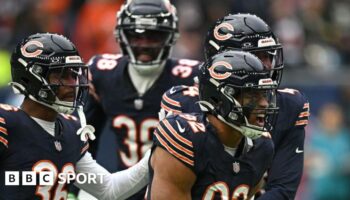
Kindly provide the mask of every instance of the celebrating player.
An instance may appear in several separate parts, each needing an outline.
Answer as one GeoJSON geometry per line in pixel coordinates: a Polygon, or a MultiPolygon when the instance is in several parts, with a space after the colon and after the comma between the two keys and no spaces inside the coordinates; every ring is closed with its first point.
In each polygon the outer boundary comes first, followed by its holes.
{"type": "Polygon", "coordinates": [[[74,45],[66,38],[60,35],[47,33],[40,33],[28,37],[18,44],[11,57],[12,85],[16,92],[23,94],[25,98],[20,108],[0,104],[0,181],[0,199],[39,199],[43,200],[67,198],[67,181],[58,181],[59,175],[72,173],[96,176],[95,183],[83,182],[78,182],[77,186],[89,192],[99,199],[110,199],[127,198],[146,185],[148,181],[148,156],[132,168],[119,173],[111,174],[93,160],[88,150],[89,145],[86,136],[93,137],[93,127],[85,125],[83,117],[80,122],[76,117],[69,115],[77,108],[83,104],[83,99],[88,87],[87,77],[88,73],[88,68],[82,61],[74,45]],[[38,173],[49,172],[53,174],[53,185],[23,185],[21,180],[17,186],[10,186],[5,184],[5,174],[9,171],[21,172],[32,171],[38,173]]]}
{"type": "Polygon", "coordinates": [[[278,109],[275,105],[275,90],[277,86],[270,76],[270,71],[265,69],[261,61],[252,54],[240,51],[224,51],[214,56],[201,66],[199,77],[199,104],[203,113],[171,115],[161,121],[154,134],[155,145],[152,149],[151,162],[151,182],[149,186],[149,199],[249,199],[255,192],[264,173],[270,165],[273,155],[273,144],[271,139],[266,137],[260,137],[254,140],[250,139],[253,135],[257,137],[267,132],[269,127],[266,118],[272,119],[278,109]]]}
{"type": "MultiPolygon", "coordinates": [[[[277,105],[279,108],[279,113],[271,133],[275,146],[275,155],[271,166],[268,172],[267,182],[265,187],[266,191],[259,199],[279,200],[284,199],[294,199],[302,175],[304,158],[303,151],[305,132],[305,127],[308,123],[309,109],[309,104],[304,95],[295,89],[285,88],[277,91],[277,105]]],[[[271,78],[278,84],[280,83],[283,70],[283,56],[282,47],[268,25],[261,19],[255,15],[245,14],[230,14],[219,20],[211,28],[208,32],[205,45],[206,49],[206,57],[209,58],[216,53],[223,50],[231,49],[248,51],[258,56],[262,61],[267,69],[271,71],[271,78]]],[[[189,91],[195,91],[196,89],[192,87],[182,86],[173,87],[171,93],[169,89],[162,98],[162,112],[164,117],[169,111],[175,113],[178,111],[185,112],[199,112],[198,95],[189,91]]]]}

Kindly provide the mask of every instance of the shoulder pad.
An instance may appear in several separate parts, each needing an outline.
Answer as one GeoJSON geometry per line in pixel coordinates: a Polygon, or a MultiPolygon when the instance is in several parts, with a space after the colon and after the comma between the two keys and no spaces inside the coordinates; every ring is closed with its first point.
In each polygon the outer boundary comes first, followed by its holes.
{"type": "Polygon", "coordinates": [[[190,78],[195,76],[198,74],[199,70],[199,66],[200,62],[196,60],[184,59],[169,59],[169,65],[171,66],[166,66],[170,68],[171,68],[171,72],[173,76],[178,77],[182,79],[190,78]]]}
{"type": "Polygon", "coordinates": [[[194,157],[195,146],[194,141],[197,134],[205,132],[205,125],[199,122],[196,116],[187,114],[185,115],[181,114],[179,115],[172,115],[166,118],[160,122],[154,133],[154,141],[156,145],[161,147],[167,151],[182,162],[187,166],[192,169],[194,169],[194,157]]]}
{"type": "Polygon", "coordinates": [[[94,70],[101,71],[107,71],[112,70],[117,67],[119,59],[123,57],[122,54],[99,54],[101,55],[96,55],[92,57],[89,61],[87,65],[88,65],[91,71],[96,71],[94,70]]]}
{"type": "Polygon", "coordinates": [[[199,100],[198,92],[198,88],[194,86],[187,86],[182,85],[178,86],[175,86],[170,89],[163,94],[161,102],[161,108],[165,110],[166,112],[179,113],[197,113],[201,112],[198,104],[197,103],[199,100]]]}
{"type": "Polygon", "coordinates": [[[286,88],[284,89],[278,90],[279,95],[280,99],[279,101],[280,103],[280,110],[283,108],[282,113],[286,112],[287,115],[292,117],[293,122],[292,122],[294,126],[306,126],[308,123],[308,119],[310,115],[310,105],[305,95],[299,91],[294,89],[286,88]]]}

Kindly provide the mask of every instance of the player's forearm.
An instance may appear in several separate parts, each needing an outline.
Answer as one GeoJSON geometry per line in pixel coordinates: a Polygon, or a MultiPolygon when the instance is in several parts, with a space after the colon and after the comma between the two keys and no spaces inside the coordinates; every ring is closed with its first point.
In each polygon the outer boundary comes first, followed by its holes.
{"type": "Polygon", "coordinates": [[[125,199],[131,196],[139,191],[148,184],[149,181],[148,158],[149,160],[150,150],[144,157],[141,161],[132,167],[122,171],[115,173],[108,177],[110,183],[106,188],[105,186],[106,190],[103,195],[103,199],[125,199]]]}
{"type": "Polygon", "coordinates": [[[84,184],[75,183],[76,186],[86,191],[92,195],[99,199],[105,200],[110,199],[124,199],[129,197],[137,192],[147,185],[148,181],[148,163],[149,152],[139,163],[129,169],[118,172],[111,174],[101,166],[97,164],[95,160],[89,158],[85,158],[77,163],[77,173],[81,173],[92,174],[90,173],[98,174],[97,178],[96,183],[82,183],[84,184]]]}

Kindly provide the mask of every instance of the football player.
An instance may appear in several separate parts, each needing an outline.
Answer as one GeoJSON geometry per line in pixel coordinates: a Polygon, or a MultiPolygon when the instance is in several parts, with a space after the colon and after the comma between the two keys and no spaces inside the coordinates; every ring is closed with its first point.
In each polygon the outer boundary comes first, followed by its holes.
{"type": "MultiPolygon", "coordinates": [[[[85,112],[89,123],[93,124],[98,134],[106,123],[108,134],[115,133],[117,138],[118,170],[127,168],[135,165],[152,145],[152,133],[158,122],[158,114],[162,94],[172,86],[181,84],[188,85],[194,85],[193,77],[198,73],[198,61],[169,58],[171,50],[178,37],[178,21],[175,7],[167,0],[132,0],[123,5],[117,15],[117,23],[115,34],[124,55],[116,54],[107,54],[97,55],[90,60],[89,65],[91,72],[93,89],[85,112]]],[[[114,148],[110,152],[116,152],[114,148]]]]}
{"type": "MultiPolygon", "coordinates": [[[[93,128],[78,119],[70,114],[79,106],[83,104],[83,100],[88,88],[88,83],[87,79],[88,69],[82,60],[74,45],[66,38],[60,35],[47,33],[39,33],[28,37],[18,44],[11,57],[12,86],[17,93],[23,94],[25,98],[20,108],[2,104],[0,106],[0,199],[39,199],[43,200],[67,198],[67,184],[58,181],[58,174],[82,173],[89,176],[94,174],[96,183],[77,183],[77,186],[89,192],[99,199],[112,199],[127,198],[147,184],[148,180],[148,158],[143,159],[140,163],[125,171],[111,174],[93,160],[88,150],[89,145],[86,136],[93,137],[93,128]],[[53,172],[54,185],[22,185],[21,179],[18,186],[5,185],[5,175],[6,171],[15,171],[21,173],[26,171],[41,172],[53,172]],[[104,176],[95,176],[100,173],[104,176]]],[[[78,112],[82,113],[81,108],[78,112]]]]}
{"type": "MultiPolygon", "coordinates": [[[[303,171],[305,127],[308,123],[309,111],[309,104],[305,96],[298,90],[287,88],[277,90],[277,106],[280,108],[277,121],[271,135],[275,145],[275,155],[271,166],[268,172],[268,176],[266,186],[266,193],[258,199],[261,200],[266,199],[271,200],[294,199],[303,171]]],[[[261,19],[255,15],[245,14],[237,14],[235,15],[228,15],[217,21],[215,25],[208,31],[206,42],[206,56],[209,57],[219,51],[227,49],[239,49],[251,52],[258,56],[269,69],[272,69],[271,77],[279,84],[282,76],[283,64],[283,54],[282,47],[268,25],[261,19]]]]}
{"type": "MultiPolygon", "coordinates": [[[[285,199],[294,199],[302,174],[304,157],[303,152],[305,133],[305,127],[308,123],[309,111],[309,104],[305,96],[297,90],[288,88],[277,90],[277,106],[280,108],[275,125],[271,132],[275,147],[275,155],[271,166],[268,172],[267,182],[265,187],[266,193],[258,199],[280,200],[285,199]]],[[[206,57],[209,58],[217,52],[227,49],[231,49],[247,51],[253,53],[259,57],[267,68],[271,69],[271,77],[278,85],[281,79],[283,67],[283,56],[282,47],[268,25],[261,19],[255,15],[245,14],[230,14],[219,20],[214,25],[208,32],[205,45],[206,49],[206,57]]],[[[162,98],[162,109],[161,113],[174,112],[177,110],[184,112],[198,112],[199,108],[198,103],[198,96],[189,96],[184,86],[174,87],[173,92],[167,91],[166,98],[162,98]],[[175,104],[170,102],[179,102],[175,104]]]]}
{"type": "Polygon", "coordinates": [[[202,113],[170,115],[161,121],[154,133],[154,144],[150,161],[151,182],[149,186],[148,199],[249,199],[255,192],[264,173],[270,165],[273,157],[273,141],[267,137],[260,137],[254,140],[249,139],[253,135],[263,135],[272,126],[267,126],[266,118],[272,119],[278,110],[275,103],[275,91],[277,84],[270,78],[270,71],[265,69],[261,61],[254,55],[246,52],[230,50],[218,53],[201,66],[199,76],[199,103],[202,113]]]}

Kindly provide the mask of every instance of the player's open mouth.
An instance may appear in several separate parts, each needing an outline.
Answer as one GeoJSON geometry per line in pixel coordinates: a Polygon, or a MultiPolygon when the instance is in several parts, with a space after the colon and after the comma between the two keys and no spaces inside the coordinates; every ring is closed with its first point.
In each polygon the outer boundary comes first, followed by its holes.
{"type": "Polygon", "coordinates": [[[137,59],[143,62],[148,62],[152,61],[153,57],[150,55],[146,54],[142,54],[140,55],[139,55],[137,59]]]}
{"type": "Polygon", "coordinates": [[[75,93],[74,92],[70,92],[66,94],[65,94],[61,100],[71,102],[75,100],[75,93]]]}
{"type": "Polygon", "coordinates": [[[265,121],[265,114],[257,114],[256,119],[256,125],[261,126],[259,127],[264,127],[265,121]]]}

